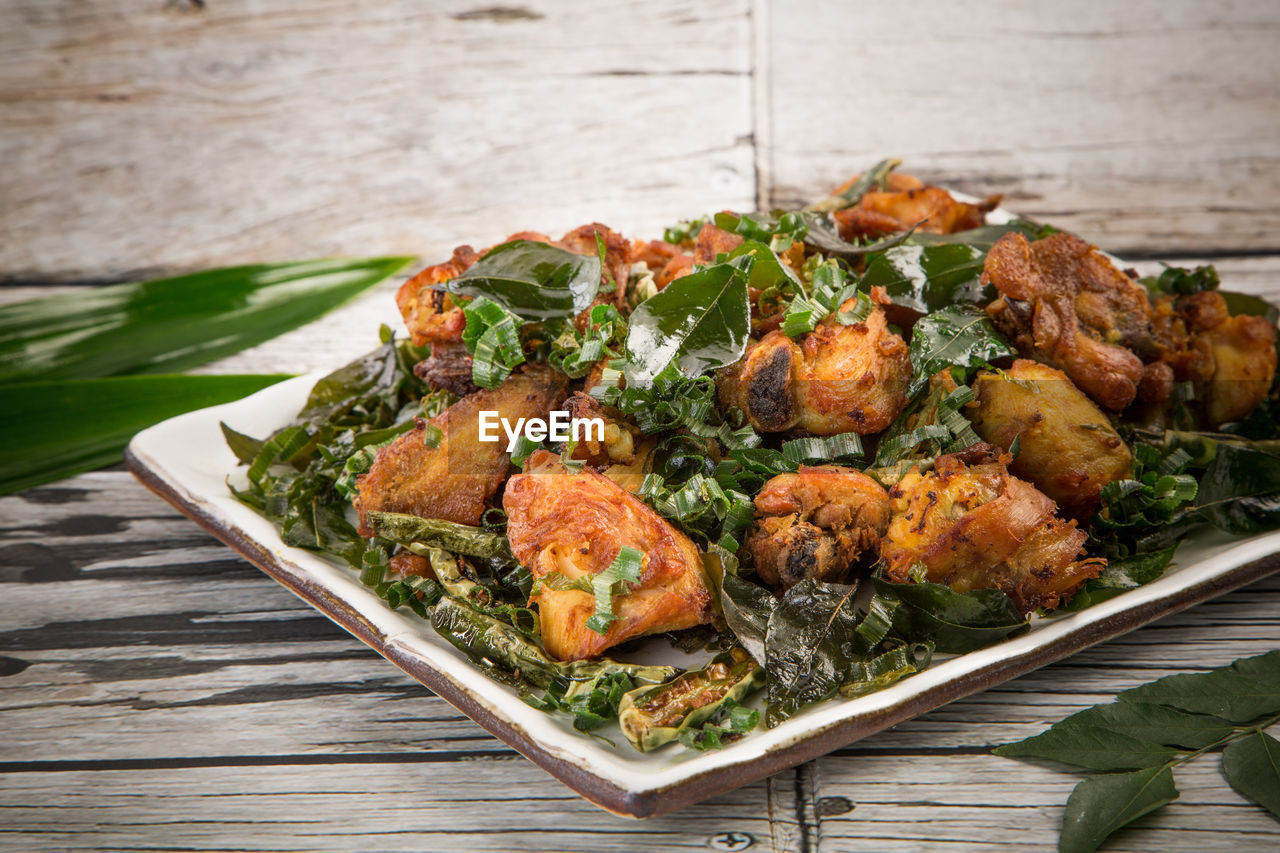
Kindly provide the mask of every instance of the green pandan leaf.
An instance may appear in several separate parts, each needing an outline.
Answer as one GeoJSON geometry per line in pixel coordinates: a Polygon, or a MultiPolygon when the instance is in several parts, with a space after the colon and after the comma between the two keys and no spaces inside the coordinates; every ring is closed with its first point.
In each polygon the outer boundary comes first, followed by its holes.
{"type": "Polygon", "coordinates": [[[101,287],[88,291],[0,306],[0,383],[179,372],[240,351],[305,324],[403,268],[412,258],[391,257],[362,260],[326,260],[233,267],[150,281],[101,287]]]}
{"type": "Polygon", "coordinates": [[[5,415],[0,421],[0,446],[6,449],[0,457],[0,495],[121,461],[127,441],[141,429],[187,411],[233,401],[289,377],[278,375],[157,375],[0,385],[5,415]]]}

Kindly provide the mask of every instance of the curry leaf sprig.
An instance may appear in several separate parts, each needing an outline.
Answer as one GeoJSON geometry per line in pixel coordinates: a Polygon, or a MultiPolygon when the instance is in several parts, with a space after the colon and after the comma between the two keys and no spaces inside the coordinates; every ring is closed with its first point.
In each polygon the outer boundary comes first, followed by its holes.
{"type": "Polygon", "coordinates": [[[997,755],[1016,758],[1045,759],[1100,772],[1079,783],[1066,803],[1059,846],[1062,853],[1088,853],[1098,848],[1114,831],[1178,798],[1173,772],[1187,763],[1222,747],[1221,771],[1232,788],[1280,818],[1280,742],[1264,731],[1280,720],[1280,651],[1274,651],[1207,672],[1169,676],[1124,692],[1112,704],[1094,706],[1056,723],[1044,733],[994,749],[997,755]]]}

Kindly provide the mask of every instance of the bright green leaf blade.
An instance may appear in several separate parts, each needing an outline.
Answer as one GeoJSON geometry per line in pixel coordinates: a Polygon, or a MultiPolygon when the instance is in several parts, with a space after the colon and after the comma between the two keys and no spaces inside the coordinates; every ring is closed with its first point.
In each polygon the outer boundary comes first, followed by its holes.
{"type": "Polygon", "coordinates": [[[235,400],[288,377],[277,375],[161,375],[50,382],[32,382],[0,386],[6,414],[0,421],[0,495],[121,461],[126,442],[141,429],[184,412],[235,400]]]}
{"type": "Polygon", "coordinates": [[[1104,771],[1141,769],[1161,765],[1177,756],[1176,750],[1122,733],[1077,722],[1072,724],[1059,723],[1040,735],[996,748],[994,753],[1005,757],[1046,759],[1085,768],[1104,771]]]}
{"type": "Polygon", "coordinates": [[[1169,676],[1148,684],[1122,692],[1118,698],[1123,701],[1135,701],[1167,705],[1189,712],[1207,714],[1236,723],[1248,722],[1264,715],[1280,712],[1280,683],[1269,683],[1231,669],[1221,669],[1207,672],[1169,676]]]}
{"type": "Polygon", "coordinates": [[[472,297],[482,296],[500,304],[513,313],[528,320],[544,320],[580,313],[590,306],[599,288],[602,269],[600,259],[595,254],[580,255],[562,248],[533,240],[518,239],[494,247],[466,271],[447,284],[449,292],[472,297]]]}
{"type": "Polygon", "coordinates": [[[1179,795],[1168,767],[1153,767],[1128,773],[1094,775],[1077,785],[1067,802],[1059,846],[1060,853],[1090,853],[1115,831],[1136,819],[1176,799],[1179,795]]]}
{"type": "Polygon", "coordinates": [[[85,292],[49,297],[0,307],[0,383],[179,372],[245,349],[303,325],[403,268],[412,258],[390,257],[364,260],[326,260],[232,267],[171,278],[102,287],[85,292]]]}
{"type": "Polygon", "coordinates": [[[1222,759],[1222,769],[1225,777],[1234,790],[1264,807],[1276,817],[1280,819],[1280,741],[1259,731],[1226,746],[1222,759]]]}

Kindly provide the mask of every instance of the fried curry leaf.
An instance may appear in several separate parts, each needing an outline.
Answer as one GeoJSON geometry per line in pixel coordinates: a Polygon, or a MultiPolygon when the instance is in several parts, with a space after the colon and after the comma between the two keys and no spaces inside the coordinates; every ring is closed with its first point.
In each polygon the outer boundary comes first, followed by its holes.
{"type": "Polygon", "coordinates": [[[941,584],[928,582],[910,583],[896,583],[875,575],[873,579],[877,593],[901,602],[894,614],[894,631],[909,642],[933,641],[938,652],[959,654],[981,648],[1028,629],[1027,621],[1003,592],[993,589],[978,589],[961,593],[941,584]]]}
{"type": "Polygon", "coordinates": [[[1280,527],[1280,455],[1257,450],[1247,446],[1219,443],[1214,458],[1200,478],[1199,492],[1196,496],[1196,508],[1199,515],[1217,527],[1235,535],[1249,535],[1280,527]]]}
{"type": "Polygon", "coordinates": [[[998,332],[985,312],[977,307],[953,305],[928,314],[919,320],[913,328],[909,348],[909,355],[913,376],[909,391],[912,396],[925,386],[932,375],[943,368],[955,366],[968,367],[1013,356],[1014,352],[998,332]]]}
{"type": "Polygon", "coordinates": [[[624,370],[628,386],[647,386],[673,362],[686,376],[693,377],[737,361],[744,353],[750,329],[750,309],[747,283],[754,260],[748,255],[726,263],[715,265],[676,280],[638,306],[630,316],[626,345],[627,360],[624,370]]]}
{"type": "Polygon", "coordinates": [[[968,244],[956,243],[933,246],[903,245],[891,248],[870,258],[859,287],[866,292],[875,286],[883,287],[895,305],[908,308],[920,314],[928,314],[952,305],[983,305],[992,298],[991,289],[983,287],[978,279],[985,260],[985,252],[968,244]]]}
{"type": "Polygon", "coordinates": [[[473,265],[446,285],[450,293],[474,297],[484,297],[499,304],[525,320],[547,320],[579,313],[591,306],[600,285],[602,268],[598,255],[582,255],[542,242],[518,239],[494,247],[473,265]]]}
{"type": "Polygon", "coordinates": [[[766,720],[770,728],[797,713],[804,706],[834,695],[847,680],[851,662],[850,652],[856,645],[856,631],[860,618],[853,604],[857,586],[825,583],[807,578],[787,590],[769,618],[765,639],[768,706],[766,720]]]}
{"type": "Polygon", "coordinates": [[[882,190],[886,190],[889,174],[903,162],[897,158],[886,158],[853,180],[845,190],[827,197],[805,208],[806,211],[827,212],[852,207],[858,204],[866,193],[874,188],[882,190]]]}
{"type": "Polygon", "coordinates": [[[766,636],[770,618],[778,603],[777,599],[765,589],[728,571],[721,581],[721,603],[726,623],[741,644],[756,662],[762,665],[766,664],[766,636]]]}
{"type": "Polygon", "coordinates": [[[1160,550],[1134,554],[1126,557],[1109,558],[1106,566],[1098,577],[1090,578],[1062,609],[1069,611],[1077,611],[1110,598],[1159,578],[1170,563],[1178,546],[1174,544],[1160,550]]]}
{"type": "Polygon", "coordinates": [[[145,282],[114,285],[0,306],[0,383],[180,372],[240,351],[306,324],[403,268],[412,258],[388,257],[363,260],[326,260],[232,267],[145,282]]]}
{"type": "Polygon", "coordinates": [[[953,244],[964,244],[986,252],[1002,237],[1010,233],[1019,233],[1026,237],[1030,242],[1057,232],[1052,226],[1039,224],[1023,219],[1015,219],[1007,223],[982,225],[976,228],[947,234],[917,231],[907,239],[907,243],[925,246],[935,246],[953,244]]]}

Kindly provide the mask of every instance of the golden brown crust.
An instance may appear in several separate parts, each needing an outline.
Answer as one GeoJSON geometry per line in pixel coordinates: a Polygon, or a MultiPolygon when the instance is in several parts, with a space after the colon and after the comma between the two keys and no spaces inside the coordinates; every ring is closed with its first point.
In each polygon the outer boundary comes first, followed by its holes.
{"type": "Polygon", "coordinates": [[[773,587],[788,588],[806,577],[827,582],[845,582],[852,567],[866,555],[876,555],[889,520],[889,496],[879,484],[858,470],[836,466],[801,467],[797,472],[778,475],[769,480],[755,499],[756,522],[746,541],[759,576],[773,587]]]}
{"type": "Polygon", "coordinates": [[[1022,234],[1012,233],[1004,235],[988,253],[980,281],[995,287],[1001,295],[986,308],[998,328],[1011,338],[1022,354],[1062,369],[1091,399],[1116,412],[1132,403],[1144,374],[1143,361],[1128,348],[1154,348],[1155,342],[1146,318],[1148,302],[1144,291],[1110,263],[1096,248],[1074,236],[1060,232],[1030,244],[1022,234]]]}
{"type": "Polygon", "coordinates": [[[962,592],[980,588],[1002,589],[1024,614],[1040,606],[1051,609],[1066,601],[1085,581],[1099,573],[1106,562],[1096,558],[1079,560],[1086,537],[1073,522],[1056,518],[1054,502],[1030,484],[1007,473],[1008,454],[988,452],[983,460],[980,445],[964,453],[938,457],[932,470],[923,474],[914,469],[890,491],[892,516],[881,550],[887,577],[897,582],[909,581],[913,567],[923,565],[926,579],[962,592]]]}
{"type": "Polygon", "coordinates": [[[557,456],[540,450],[529,459],[524,473],[511,477],[502,501],[508,516],[507,534],[515,557],[539,579],[556,572],[572,578],[594,575],[608,567],[625,545],[644,553],[641,582],[613,600],[616,619],[603,636],[585,626],[596,609],[592,595],[582,590],[554,590],[546,586],[530,600],[539,606],[543,645],[551,656],[563,660],[597,657],[614,644],[642,635],[686,628],[711,621],[711,597],[705,582],[698,548],[687,537],[634,496],[604,476],[588,468],[574,474],[565,469],[557,456]]]}
{"type": "Polygon", "coordinates": [[[973,385],[975,400],[969,416],[979,437],[1007,450],[1017,437],[1021,450],[1009,467],[1016,476],[1032,482],[1070,516],[1087,524],[1099,507],[1102,487],[1107,483],[1130,475],[1131,453],[1106,416],[1060,370],[1022,358],[1002,373],[980,372],[973,385]]]}
{"type": "Polygon", "coordinates": [[[495,411],[514,424],[518,418],[544,418],[565,399],[566,381],[563,375],[542,365],[530,364],[493,391],[481,391],[455,403],[431,421],[441,431],[439,445],[433,448],[426,443],[426,421],[380,450],[368,473],[360,477],[355,505],[360,517],[360,535],[373,535],[365,522],[369,511],[397,512],[475,525],[509,473],[510,463],[505,434],[495,442],[479,442],[479,413],[483,410],[495,411]]]}
{"type": "Polygon", "coordinates": [[[845,326],[828,319],[797,343],[778,330],[771,331],[749,348],[740,363],[721,373],[718,384],[721,406],[740,408],[754,428],[763,432],[802,431],[816,435],[832,435],[851,431],[865,435],[884,431],[905,405],[911,375],[907,346],[901,337],[889,330],[884,312],[878,305],[865,321],[845,326]]]}
{"type": "Polygon", "coordinates": [[[935,186],[925,186],[911,176],[890,175],[888,191],[873,190],[865,192],[857,205],[833,212],[841,238],[848,240],[880,236],[906,230],[915,225],[919,231],[947,234],[979,227],[985,222],[985,214],[999,205],[1001,195],[991,196],[976,205],[958,201],[947,191],[935,186]]]}

